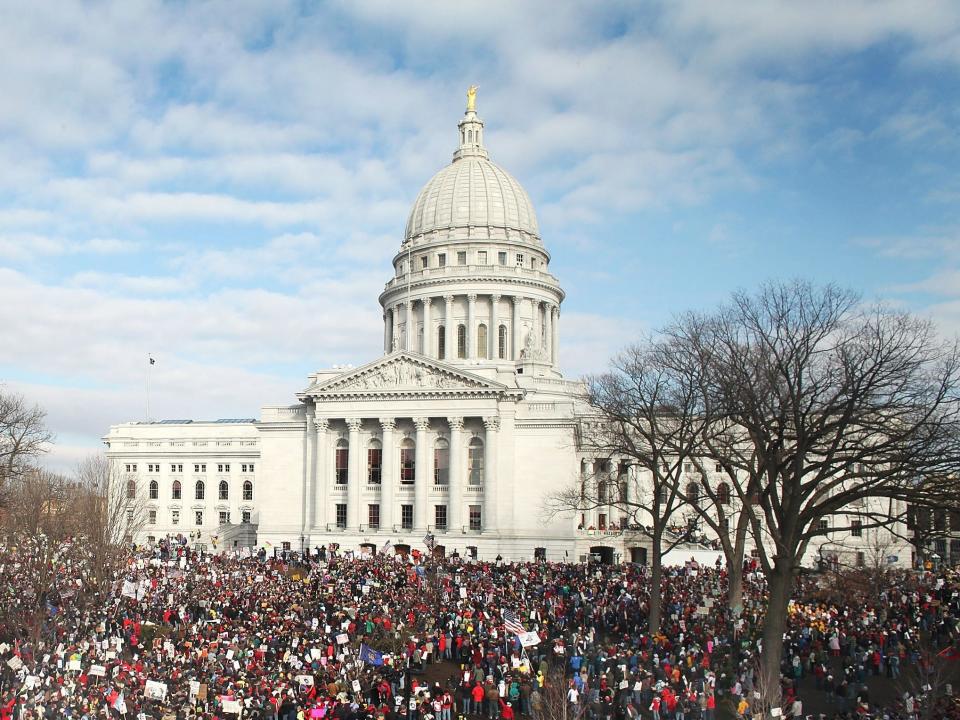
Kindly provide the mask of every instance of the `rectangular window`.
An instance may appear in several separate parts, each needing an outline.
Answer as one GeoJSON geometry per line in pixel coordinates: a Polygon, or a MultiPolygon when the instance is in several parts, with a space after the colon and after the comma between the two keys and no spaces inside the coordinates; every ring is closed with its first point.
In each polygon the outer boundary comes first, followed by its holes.
{"type": "Polygon", "coordinates": [[[251,522],[251,511],[245,509],[242,513],[242,523],[247,524],[251,522]]]}
{"type": "Polygon", "coordinates": [[[445,486],[449,484],[449,448],[435,448],[434,459],[434,477],[435,485],[445,486]]]}
{"type": "Polygon", "coordinates": [[[715,472],[722,472],[722,466],[720,463],[716,463],[715,466],[715,472]]]}
{"type": "Polygon", "coordinates": [[[170,469],[171,473],[182,473],[183,471],[183,465],[181,464],[171,464],[170,469]]]}
{"type": "Polygon", "coordinates": [[[348,448],[341,447],[336,449],[335,454],[335,483],[342,485],[347,484],[348,480],[348,458],[349,452],[348,448]]]}
{"type": "Polygon", "coordinates": [[[531,260],[531,269],[532,269],[536,270],[538,266],[538,262],[537,258],[532,257],[531,260]]]}
{"type": "Polygon", "coordinates": [[[478,256],[477,265],[487,265],[487,251],[478,251],[478,256]]]}
{"type": "Polygon", "coordinates": [[[368,451],[368,483],[377,485],[381,484],[382,474],[382,450],[379,448],[370,448],[368,451]]]}
{"type": "Polygon", "coordinates": [[[481,505],[469,505],[469,529],[472,531],[480,531],[482,527],[481,505]]]}
{"type": "Polygon", "coordinates": [[[859,550],[856,554],[856,563],[857,567],[864,567],[865,563],[865,553],[859,550]]]}
{"type": "Polygon", "coordinates": [[[194,472],[197,473],[206,473],[206,464],[195,464],[194,467],[194,472]]]}
{"type": "Polygon", "coordinates": [[[173,525],[178,525],[180,518],[180,514],[179,510],[171,510],[171,521],[173,525]]]}
{"type": "Polygon", "coordinates": [[[282,542],[282,550],[285,551],[290,551],[291,549],[291,544],[289,541],[286,541],[282,542]]]}
{"type": "Polygon", "coordinates": [[[435,505],[435,528],[439,530],[447,530],[447,505],[435,505]]]}
{"type": "Polygon", "coordinates": [[[684,472],[688,473],[692,473],[693,471],[693,464],[691,463],[684,463],[684,472]]]}
{"type": "Polygon", "coordinates": [[[156,524],[157,518],[157,512],[154,508],[148,511],[148,523],[152,525],[156,524]]]}
{"type": "Polygon", "coordinates": [[[598,529],[602,531],[607,529],[606,514],[604,513],[598,513],[598,529]]]}
{"type": "Polygon", "coordinates": [[[229,511],[219,511],[219,522],[221,525],[229,523],[229,511]]]}
{"type": "Polygon", "coordinates": [[[829,520],[825,518],[821,518],[818,522],[818,529],[821,531],[826,531],[829,526],[829,520]]]}
{"type": "Polygon", "coordinates": [[[401,484],[409,485],[415,482],[415,448],[401,448],[400,453],[400,480],[401,484]]]}
{"type": "Polygon", "coordinates": [[[195,511],[195,526],[202,526],[203,522],[203,511],[195,511]]]}
{"type": "Polygon", "coordinates": [[[428,267],[428,256],[424,256],[420,258],[421,262],[421,268],[423,269],[427,269],[428,267]]]}
{"type": "Polygon", "coordinates": [[[126,464],[126,472],[130,473],[131,472],[136,472],[137,470],[137,465],[135,464],[126,464]]]}
{"type": "Polygon", "coordinates": [[[466,251],[457,251],[457,265],[467,265],[467,255],[466,251]]]}
{"type": "Polygon", "coordinates": [[[524,265],[524,255],[521,253],[517,253],[516,256],[516,266],[521,267],[525,266],[524,265]]]}
{"type": "Polygon", "coordinates": [[[851,535],[854,537],[862,537],[862,521],[858,520],[853,520],[851,523],[851,535]]]}
{"type": "Polygon", "coordinates": [[[218,472],[221,473],[229,473],[230,471],[230,466],[229,462],[224,464],[218,464],[218,472]]]}
{"type": "Polygon", "coordinates": [[[414,510],[413,505],[405,504],[401,506],[401,525],[403,529],[412,529],[413,527],[414,510]]]}
{"type": "Polygon", "coordinates": [[[498,252],[498,264],[504,267],[507,263],[507,252],[498,252]]]}
{"type": "Polygon", "coordinates": [[[379,529],[380,525],[380,508],[379,504],[370,504],[368,507],[368,524],[371,529],[379,529]]]}
{"type": "Polygon", "coordinates": [[[336,526],[339,528],[346,528],[347,522],[347,506],[344,502],[343,504],[336,504],[336,526]]]}
{"type": "Polygon", "coordinates": [[[441,268],[446,266],[446,254],[444,253],[439,253],[437,257],[438,263],[438,267],[442,267],[441,268]]]}

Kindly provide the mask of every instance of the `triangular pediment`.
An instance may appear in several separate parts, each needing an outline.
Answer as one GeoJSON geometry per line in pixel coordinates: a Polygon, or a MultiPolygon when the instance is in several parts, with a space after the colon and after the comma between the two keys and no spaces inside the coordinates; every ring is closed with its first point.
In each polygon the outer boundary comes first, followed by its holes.
{"type": "Polygon", "coordinates": [[[499,393],[507,390],[507,386],[452,366],[410,352],[397,352],[308,388],[305,395],[322,396],[351,394],[412,393],[456,393],[461,392],[482,393],[499,393]]]}

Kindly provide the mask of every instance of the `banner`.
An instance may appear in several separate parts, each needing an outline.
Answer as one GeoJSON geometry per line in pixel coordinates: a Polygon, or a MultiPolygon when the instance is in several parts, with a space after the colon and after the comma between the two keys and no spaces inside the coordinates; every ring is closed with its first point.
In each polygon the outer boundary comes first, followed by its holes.
{"type": "Polygon", "coordinates": [[[523,648],[530,647],[540,644],[541,640],[537,632],[530,632],[518,633],[517,635],[523,648]]]}
{"type": "Polygon", "coordinates": [[[147,680],[145,684],[144,694],[148,699],[164,701],[166,697],[168,689],[166,684],[158,681],[147,680]]]}

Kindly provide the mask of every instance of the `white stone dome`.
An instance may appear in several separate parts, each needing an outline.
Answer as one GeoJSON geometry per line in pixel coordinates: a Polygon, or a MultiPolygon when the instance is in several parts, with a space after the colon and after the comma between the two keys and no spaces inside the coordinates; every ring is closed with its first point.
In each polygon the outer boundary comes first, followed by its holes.
{"type": "Polygon", "coordinates": [[[481,154],[464,154],[434,175],[421,190],[412,208],[406,227],[405,238],[409,240],[435,231],[458,228],[500,228],[538,237],[539,233],[535,212],[530,198],[518,181],[507,172],[481,154]]]}

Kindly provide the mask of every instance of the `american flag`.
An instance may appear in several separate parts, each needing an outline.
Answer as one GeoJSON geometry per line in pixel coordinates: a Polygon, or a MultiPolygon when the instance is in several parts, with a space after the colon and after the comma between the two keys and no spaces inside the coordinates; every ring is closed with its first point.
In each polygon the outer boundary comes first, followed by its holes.
{"type": "Polygon", "coordinates": [[[503,608],[501,612],[504,623],[504,626],[507,631],[513,633],[522,633],[526,632],[518,616],[515,612],[503,608]]]}

